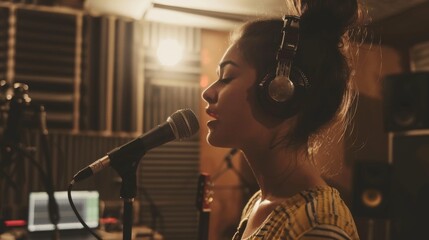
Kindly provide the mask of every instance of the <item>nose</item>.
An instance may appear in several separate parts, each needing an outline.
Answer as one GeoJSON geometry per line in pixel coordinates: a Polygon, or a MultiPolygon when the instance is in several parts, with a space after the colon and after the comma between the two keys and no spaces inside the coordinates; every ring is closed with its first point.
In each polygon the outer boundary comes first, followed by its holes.
{"type": "Polygon", "coordinates": [[[214,87],[214,83],[213,83],[205,89],[202,93],[202,98],[208,103],[215,103],[217,100],[217,92],[214,87]]]}

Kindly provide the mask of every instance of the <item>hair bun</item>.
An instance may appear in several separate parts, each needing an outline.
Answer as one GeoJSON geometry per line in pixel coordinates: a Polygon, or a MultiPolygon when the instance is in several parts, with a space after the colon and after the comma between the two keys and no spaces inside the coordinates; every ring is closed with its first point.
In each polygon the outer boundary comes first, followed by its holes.
{"type": "Polygon", "coordinates": [[[303,32],[316,34],[322,32],[324,32],[332,38],[334,37],[339,40],[344,33],[353,26],[358,16],[358,5],[357,0],[302,0],[301,5],[302,14],[301,19],[301,24],[303,32]]]}

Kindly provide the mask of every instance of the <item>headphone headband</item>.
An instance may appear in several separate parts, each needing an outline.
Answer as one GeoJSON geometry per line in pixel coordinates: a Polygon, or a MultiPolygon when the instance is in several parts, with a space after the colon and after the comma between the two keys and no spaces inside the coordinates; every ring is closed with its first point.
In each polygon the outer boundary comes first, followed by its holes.
{"type": "Polygon", "coordinates": [[[295,65],[292,67],[298,48],[300,28],[300,19],[298,16],[290,15],[285,15],[283,19],[282,36],[281,43],[278,49],[276,57],[277,63],[276,73],[268,73],[259,84],[259,89],[258,93],[259,99],[263,107],[269,112],[275,116],[286,119],[296,114],[299,110],[306,92],[306,90],[310,85],[308,80],[304,73],[295,65]]]}
{"type": "Polygon", "coordinates": [[[298,46],[299,38],[299,33],[300,23],[299,25],[300,18],[296,16],[286,15],[282,18],[284,22],[282,30],[283,36],[282,34],[282,39],[278,52],[277,56],[277,60],[280,61],[285,60],[285,56],[289,56],[293,57],[295,54],[298,46]]]}

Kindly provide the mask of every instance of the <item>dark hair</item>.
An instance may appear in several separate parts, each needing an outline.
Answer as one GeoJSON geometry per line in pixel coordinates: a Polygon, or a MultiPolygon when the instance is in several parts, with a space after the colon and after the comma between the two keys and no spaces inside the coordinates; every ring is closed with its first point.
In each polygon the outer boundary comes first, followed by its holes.
{"type": "MultiPolygon", "coordinates": [[[[359,8],[356,0],[294,0],[294,6],[288,10],[300,15],[300,38],[296,55],[293,64],[305,73],[311,85],[303,102],[303,107],[298,111],[296,124],[287,137],[287,143],[299,147],[307,144],[311,135],[318,132],[324,126],[335,118],[343,122],[347,120],[346,116],[354,95],[351,85],[351,67],[347,53],[350,37],[350,30],[354,28],[358,18],[359,8]]],[[[283,21],[279,19],[260,19],[244,24],[233,40],[246,61],[256,69],[258,79],[262,80],[266,74],[275,71],[276,65],[276,53],[280,44],[283,21]]]]}

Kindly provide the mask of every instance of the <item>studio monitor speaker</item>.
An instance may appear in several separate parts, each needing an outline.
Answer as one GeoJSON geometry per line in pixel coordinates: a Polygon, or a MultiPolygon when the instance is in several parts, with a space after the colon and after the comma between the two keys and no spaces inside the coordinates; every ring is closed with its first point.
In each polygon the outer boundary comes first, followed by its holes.
{"type": "Polygon", "coordinates": [[[392,160],[393,164],[392,185],[394,186],[392,194],[393,200],[393,220],[392,233],[393,239],[423,239],[422,236],[427,236],[427,232],[429,211],[429,130],[420,130],[418,134],[412,135],[398,134],[394,134],[392,145],[392,160]]]}
{"type": "Polygon", "coordinates": [[[383,80],[383,110],[384,126],[387,131],[402,131],[429,128],[429,72],[416,72],[412,73],[405,73],[386,76],[383,80]]]}
{"type": "Polygon", "coordinates": [[[375,219],[385,219],[390,218],[391,210],[391,167],[388,162],[374,161],[359,161],[354,165],[353,180],[353,196],[352,209],[354,217],[359,217],[375,219]]]}

